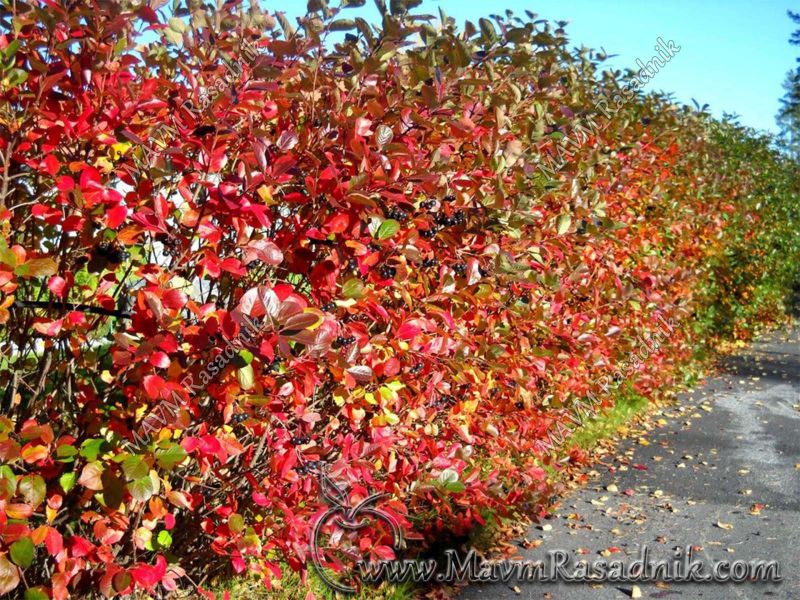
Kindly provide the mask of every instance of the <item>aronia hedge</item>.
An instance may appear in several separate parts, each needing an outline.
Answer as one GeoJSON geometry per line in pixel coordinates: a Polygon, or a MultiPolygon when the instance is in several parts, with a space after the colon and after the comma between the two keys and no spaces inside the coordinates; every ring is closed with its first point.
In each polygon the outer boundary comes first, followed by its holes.
{"type": "MultiPolygon", "coordinates": [[[[682,368],[700,349],[724,338],[746,339],[761,325],[779,321],[798,273],[797,170],[764,136],[637,89],[627,73],[602,71],[602,54],[570,49],[563,28],[528,15],[493,17],[459,28],[450,17],[414,17],[416,2],[393,1],[377,26],[317,0],[298,24],[237,0],[215,3],[32,0],[2,4],[0,109],[0,590],[34,599],[206,589],[216,577],[255,571],[269,587],[287,570],[307,570],[311,527],[326,506],[309,468],[323,460],[356,501],[376,492],[391,494],[381,506],[402,522],[412,550],[446,532],[459,536],[496,517],[541,511],[550,492],[547,471],[572,452],[568,442],[554,445],[588,397],[611,406],[610,379],[648,397],[677,384],[682,368]]],[[[370,559],[392,556],[385,532],[365,530],[358,544],[370,559]]]]}

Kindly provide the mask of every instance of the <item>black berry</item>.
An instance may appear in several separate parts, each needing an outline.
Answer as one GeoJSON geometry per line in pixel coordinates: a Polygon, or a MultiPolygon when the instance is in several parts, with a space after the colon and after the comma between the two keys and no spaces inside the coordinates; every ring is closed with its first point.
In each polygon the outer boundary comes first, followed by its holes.
{"type": "Polygon", "coordinates": [[[396,268],[389,265],[382,265],[379,270],[379,273],[382,279],[392,279],[396,276],[396,272],[397,272],[396,268]]]}
{"type": "Polygon", "coordinates": [[[420,230],[420,236],[426,239],[431,239],[435,237],[438,232],[438,228],[432,227],[433,228],[424,229],[420,230]]]}

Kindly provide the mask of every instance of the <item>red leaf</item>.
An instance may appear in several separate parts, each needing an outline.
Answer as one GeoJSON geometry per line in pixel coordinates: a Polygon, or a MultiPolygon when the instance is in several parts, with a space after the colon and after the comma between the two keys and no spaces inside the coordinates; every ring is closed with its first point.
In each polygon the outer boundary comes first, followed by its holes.
{"type": "Polygon", "coordinates": [[[152,365],[163,369],[167,369],[170,365],[170,361],[167,355],[163,352],[159,351],[160,352],[156,352],[150,356],[149,361],[152,365]]]}
{"type": "Polygon", "coordinates": [[[112,229],[115,229],[123,224],[128,214],[128,208],[121,204],[117,204],[116,206],[106,211],[106,226],[112,229]]]}
{"type": "Polygon", "coordinates": [[[54,275],[49,279],[48,283],[48,287],[53,294],[60,298],[64,298],[64,293],[66,286],[66,282],[61,276],[54,275]]]}
{"type": "Polygon", "coordinates": [[[160,397],[161,392],[164,388],[166,384],[165,380],[157,375],[151,375],[144,376],[143,381],[144,388],[147,395],[150,399],[156,399],[160,397]]]}
{"type": "Polygon", "coordinates": [[[162,297],[162,302],[165,307],[175,310],[182,308],[187,303],[188,299],[187,295],[182,291],[178,289],[169,289],[162,297]]]}
{"type": "Polygon", "coordinates": [[[55,177],[60,167],[60,163],[55,155],[49,154],[42,162],[41,164],[45,169],[48,174],[55,177]]]}
{"type": "Polygon", "coordinates": [[[402,324],[398,330],[397,335],[400,339],[407,340],[411,340],[422,331],[418,320],[409,320],[402,324]]]}
{"type": "Polygon", "coordinates": [[[53,527],[49,527],[45,539],[45,545],[50,555],[54,557],[63,550],[63,538],[60,532],[53,527]]]}
{"type": "Polygon", "coordinates": [[[356,119],[355,127],[355,131],[356,135],[364,137],[369,136],[372,132],[370,128],[372,124],[371,120],[361,117],[356,119]]]}
{"type": "Polygon", "coordinates": [[[164,557],[159,555],[156,560],[156,565],[152,566],[141,563],[128,570],[135,583],[146,590],[151,589],[160,583],[166,573],[166,561],[164,557]]]}

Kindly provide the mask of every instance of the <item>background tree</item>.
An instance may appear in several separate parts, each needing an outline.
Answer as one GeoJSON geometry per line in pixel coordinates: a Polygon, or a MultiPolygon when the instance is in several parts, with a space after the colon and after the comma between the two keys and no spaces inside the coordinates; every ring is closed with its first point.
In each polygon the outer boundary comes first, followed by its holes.
{"type": "MultiPolygon", "coordinates": [[[[781,101],[781,106],[776,118],[777,122],[781,129],[781,138],[785,145],[796,158],[800,153],[800,65],[787,73],[783,86],[786,92],[781,101]]],[[[800,27],[793,32],[789,40],[790,44],[800,47],[800,27]]],[[[800,13],[795,13],[791,11],[786,11],[793,22],[800,25],[800,13]]],[[[796,60],[800,64],[800,57],[796,60]]]]}

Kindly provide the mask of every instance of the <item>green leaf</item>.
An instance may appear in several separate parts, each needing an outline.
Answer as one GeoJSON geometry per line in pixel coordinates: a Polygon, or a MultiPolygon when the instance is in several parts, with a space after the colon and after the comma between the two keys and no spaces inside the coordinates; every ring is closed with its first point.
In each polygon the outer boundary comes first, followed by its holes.
{"type": "Polygon", "coordinates": [[[569,229],[572,223],[572,219],[570,215],[562,215],[558,217],[557,226],[557,230],[559,235],[565,234],[569,229]]]}
{"type": "Polygon", "coordinates": [[[163,548],[167,548],[171,546],[173,540],[171,535],[167,530],[163,530],[158,533],[156,540],[159,546],[163,548]]]}
{"type": "Polygon", "coordinates": [[[105,439],[99,438],[84,441],[81,446],[80,455],[91,462],[95,461],[100,453],[106,449],[109,446],[105,439]]]}
{"type": "Polygon", "coordinates": [[[41,588],[37,587],[38,588],[30,588],[26,590],[24,596],[24,600],[49,600],[49,596],[41,588]]]}
{"type": "Polygon", "coordinates": [[[64,472],[59,479],[59,483],[65,493],[70,491],[74,486],[76,482],[76,472],[64,472]]]}
{"type": "Polygon", "coordinates": [[[377,231],[376,238],[382,240],[390,238],[396,234],[400,229],[400,223],[392,219],[388,219],[382,222],[377,231]]]}
{"type": "Polygon", "coordinates": [[[237,378],[241,388],[246,391],[252,389],[255,384],[255,377],[254,370],[251,364],[249,364],[244,367],[237,370],[237,378]]]}
{"type": "Polygon", "coordinates": [[[149,471],[148,465],[143,461],[141,456],[135,455],[131,455],[123,461],[122,466],[123,472],[128,480],[133,480],[140,479],[148,475],[149,471]]]}
{"type": "Polygon", "coordinates": [[[8,465],[2,465],[0,468],[0,498],[4,499],[9,498],[15,494],[17,487],[17,481],[16,476],[12,470],[8,465]]]}
{"type": "Polygon", "coordinates": [[[171,443],[166,449],[160,449],[156,451],[156,460],[160,467],[168,470],[173,468],[176,465],[182,462],[188,455],[184,449],[178,443],[171,443]]]}
{"type": "Polygon", "coordinates": [[[126,37],[120,37],[116,43],[113,50],[114,56],[120,56],[127,46],[128,41],[126,37]]]}
{"type": "Polygon", "coordinates": [[[243,349],[234,357],[233,362],[234,366],[238,368],[243,368],[251,363],[254,357],[254,355],[249,350],[243,349]]]}
{"type": "Polygon", "coordinates": [[[152,480],[149,475],[128,483],[127,487],[134,499],[144,502],[154,495],[155,488],[152,480]]]}
{"type": "Polygon", "coordinates": [[[10,550],[10,555],[13,562],[23,568],[29,567],[33,562],[35,551],[35,547],[32,541],[29,537],[22,537],[11,545],[10,550]]]}
{"type": "Polygon", "coordinates": [[[35,509],[44,499],[46,495],[46,485],[44,479],[39,475],[27,475],[20,480],[18,484],[18,490],[23,496],[26,503],[31,505],[35,509]]]}
{"type": "Polygon", "coordinates": [[[356,278],[352,278],[344,284],[342,292],[346,298],[359,298],[363,296],[364,283],[360,279],[356,278]]]}
{"type": "Polygon", "coordinates": [[[15,39],[3,50],[1,51],[4,59],[12,58],[15,56],[20,44],[19,40],[15,39]]]}
{"type": "Polygon", "coordinates": [[[10,249],[4,239],[0,238],[0,262],[14,268],[17,266],[17,258],[15,254],[10,249]]]}
{"type": "Polygon", "coordinates": [[[329,28],[332,31],[348,31],[356,28],[356,22],[352,19],[336,19],[330,23],[329,28]]]}
{"type": "Polygon", "coordinates": [[[11,69],[4,79],[4,83],[10,88],[16,87],[20,85],[26,81],[28,77],[28,74],[24,69],[15,68],[11,69]]]}
{"type": "Polygon", "coordinates": [[[239,513],[234,513],[229,517],[228,521],[228,525],[231,531],[235,533],[241,532],[244,528],[244,518],[239,513]]]}
{"type": "Polygon", "coordinates": [[[463,482],[459,481],[449,482],[443,487],[448,491],[454,493],[459,493],[464,491],[466,486],[463,482]]]}
{"type": "Polygon", "coordinates": [[[487,41],[492,42],[497,41],[497,33],[493,24],[490,20],[485,18],[480,18],[479,23],[480,29],[483,36],[487,41]]]}
{"type": "Polygon", "coordinates": [[[79,453],[78,449],[73,446],[67,444],[63,444],[58,447],[56,451],[56,455],[60,462],[73,462],[74,458],[73,457],[79,453]]]}
{"type": "Polygon", "coordinates": [[[178,46],[182,45],[183,41],[183,35],[180,33],[172,29],[164,29],[163,32],[167,39],[175,45],[178,46]]]}
{"type": "Polygon", "coordinates": [[[179,33],[182,33],[186,31],[186,25],[184,21],[177,17],[168,18],[169,28],[179,33]]]}

